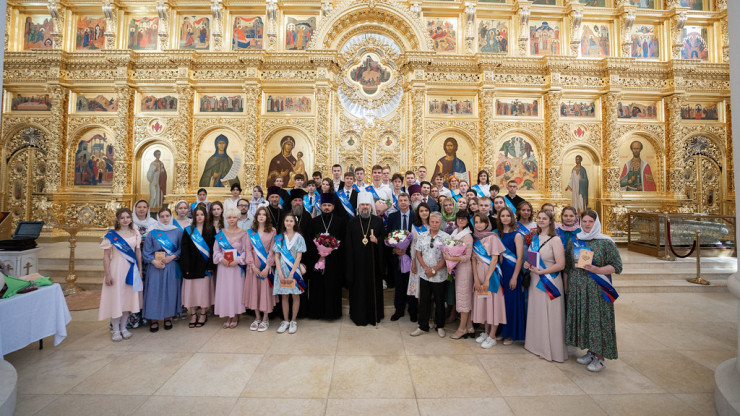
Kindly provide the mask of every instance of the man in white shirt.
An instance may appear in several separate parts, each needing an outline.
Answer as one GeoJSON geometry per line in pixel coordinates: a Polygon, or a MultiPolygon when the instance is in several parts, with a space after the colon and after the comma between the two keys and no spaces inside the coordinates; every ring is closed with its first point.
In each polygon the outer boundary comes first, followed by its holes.
{"type": "Polygon", "coordinates": [[[390,188],[391,186],[391,171],[390,166],[386,165],[386,166],[382,168],[382,185],[390,188]]]}
{"type": "Polygon", "coordinates": [[[363,167],[357,167],[354,172],[356,184],[361,190],[365,188],[366,185],[364,180],[365,176],[365,172],[363,167]]]}
{"type": "Polygon", "coordinates": [[[372,194],[374,201],[383,200],[388,201],[392,201],[392,192],[390,188],[383,186],[382,181],[382,168],[379,164],[372,167],[372,177],[373,181],[371,185],[364,188],[360,185],[361,189],[372,194]]]}
{"type": "Polygon", "coordinates": [[[243,199],[239,199],[236,207],[240,212],[240,216],[236,224],[242,229],[246,231],[252,227],[253,222],[253,218],[249,212],[250,204],[248,200],[241,198],[243,199]]]}
{"type": "Polygon", "coordinates": [[[335,163],[332,167],[332,178],[335,194],[342,186],[343,188],[342,177],[342,170],[341,165],[335,163]]]}
{"type": "Polygon", "coordinates": [[[426,177],[427,169],[426,167],[422,165],[417,170],[417,175],[416,184],[422,185],[420,184],[425,181],[426,181],[426,177]]]}
{"type": "Polygon", "coordinates": [[[441,173],[439,173],[433,178],[435,186],[439,191],[440,196],[450,197],[452,196],[451,191],[445,187],[444,186],[444,175],[441,173]]]}
{"type": "Polygon", "coordinates": [[[403,178],[400,173],[397,173],[392,176],[391,183],[392,202],[392,206],[388,208],[387,215],[393,214],[391,213],[398,211],[398,196],[403,192],[402,187],[403,182],[403,178]]]}

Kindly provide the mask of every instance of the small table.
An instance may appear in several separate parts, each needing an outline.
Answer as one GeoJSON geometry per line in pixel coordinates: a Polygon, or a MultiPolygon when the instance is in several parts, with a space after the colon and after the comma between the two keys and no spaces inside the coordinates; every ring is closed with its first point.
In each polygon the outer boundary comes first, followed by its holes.
{"type": "Polygon", "coordinates": [[[67,336],[66,326],[72,319],[60,286],[56,283],[50,286],[41,287],[35,291],[23,294],[19,294],[7,299],[0,299],[0,359],[7,354],[23,348],[28,345],[49,336],[54,335],[54,345],[61,343],[67,336]]]}

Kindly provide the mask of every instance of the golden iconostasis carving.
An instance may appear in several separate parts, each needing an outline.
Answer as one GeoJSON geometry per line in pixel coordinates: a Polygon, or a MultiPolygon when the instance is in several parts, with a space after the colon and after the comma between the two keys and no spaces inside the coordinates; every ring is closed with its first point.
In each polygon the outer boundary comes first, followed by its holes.
{"type": "Polygon", "coordinates": [[[208,188],[213,200],[225,196],[232,185],[272,184],[279,175],[290,188],[296,174],[328,173],[334,162],[348,170],[380,164],[400,172],[426,165],[430,177],[437,172],[475,180],[482,168],[499,187],[514,179],[528,200],[599,209],[608,232],[618,236],[627,228],[622,219],[628,210],[734,212],[729,113],[729,81],[726,0],[537,0],[412,2],[347,0],[309,3],[273,2],[160,2],[14,2],[9,5],[3,107],[2,205],[16,220],[49,217],[52,210],[88,206],[96,213],[95,225],[103,227],[112,209],[144,198],[154,208],[191,196],[200,187],[208,188]],[[713,155],[708,161],[696,159],[697,142],[713,155]]]}

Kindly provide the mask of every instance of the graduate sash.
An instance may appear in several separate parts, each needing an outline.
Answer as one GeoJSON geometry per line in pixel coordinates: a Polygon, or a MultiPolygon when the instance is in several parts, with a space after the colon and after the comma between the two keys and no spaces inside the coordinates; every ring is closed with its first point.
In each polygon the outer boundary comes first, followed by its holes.
{"type": "MultiPolygon", "coordinates": [[[[284,241],[284,237],[282,234],[276,237],[276,245],[280,254],[281,261],[290,271],[294,267],[295,261],[291,251],[287,249],[287,246],[284,241]]],[[[300,268],[296,266],[296,269],[292,276],[287,276],[287,278],[291,278],[295,280],[296,286],[302,294],[306,288],[306,284],[302,277],[300,273],[300,268]]]]}
{"type": "Polygon", "coordinates": [[[184,231],[183,227],[182,227],[176,219],[177,218],[173,218],[172,220],[174,225],[181,231],[184,231]]]}
{"type": "Polygon", "coordinates": [[[515,215],[516,211],[516,208],[506,195],[503,198],[507,207],[509,207],[515,215]]]}
{"type": "Polygon", "coordinates": [[[474,190],[478,196],[478,197],[482,197],[486,196],[485,194],[480,187],[479,184],[477,184],[469,188],[474,190]]]}
{"type": "MultiPolygon", "coordinates": [[[[619,297],[619,295],[613,285],[612,286],[611,277],[601,274],[594,273],[589,271],[588,273],[597,284],[602,290],[602,295],[605,300],[612,303],[619,297]]],[[[590,250],[583,241],[581,241],[574,237],[573,242],[574,246],[574,250],[586,249],[590,250]]]]}
{"type": "MultiPolygon", "coordinates": [[[[489,283],[489,292],[497,293],[501,284],[501,280],[502,272],[499,264],[496,262],[496,266],[490,278],[489,283]]],[[[487,252],[480,241],[481,240],[475,240],[473,247],[474,251],[483,262],[486,266],[490,267],[492,261],[492,257],[487,252]]]]}
{"type": "MultiPolygon", "coordinates": [[[[216,236],[216,240],[220,247],[224,250],[234,250],[234,248],[230,243],[223,232],[223,230],[220,230],[216,236]]],[[[244,265],[239,265],[243,272],[244,270],[245,272],[246,266],[244,265]]],[[[236,261],[236,256],[234,260],[236,261]]],[[[237,255],[238,257],[238,252],[237,255]]]]}
{"type": "Polygon", "coordinates": [[[456,202],[461,198],[461,195],[456,193],[453,191],[451,191],[451,194],[453,198],[456,202]]]}
{"type": "Polygon", "coordinates": [[[127,262],[129,262],[130,266],[126,276],[125,283],[131,286],[134,292],[139,292],[143,290],[143,284],[137,262],[136,253],[125,240],[125,239],[112,229],[111,228],[105,236],[111,243],[121,254],[127,262]]]}
{"type": "Polygon", "coordinates": [[[530,233],[530,230],[520,222],[517,222],[516,225],[516,230],[523,236],[524,236],[530,233]]]}
{"type": "Polygon", "coordinates": [[[400,211],[398,204],[398,199],[396,195],[392,192],[393,207],[398,211],[399,209],[400,211]]]}
{"type": "Polygon", "coordinates": [[[371,193],[374,199],[374,201],[376,201],[380,200],[380,198],[374,187],[374,186],[370,185],[372,186],[367,186],[365,189],[366,191],[371,193]]]}
{"type": "MultiPolygon", "coordinates": [[[[206,262],[210,257],[210,248],[196,227],[192,227],[186,227],[185,232],[189,235],[191,240],[202,256],[206,262]]],[[[206,275],[212,278],[212,272],[206,269],[206,275]]]]}
{"type": "Polygon", "coordinates": [[[347,213],[349,214],[350,218],[354,217],[355,213],[350,201],[350,200],[346,193],[344,189],[342,187],[337,193],[337,195],[342,205],[347,213]]]}
{"type": "Polygon", "coordinates": [[[153,230],[149,233],[154,236],[155,240],[160,244],[165,251],[167,255],[172,255],[175,249],[175,246],[172,242],[167,236],[165,232],[161,230],[153,230]]]}
{"type": "MultiPolygon", "coordinates": [[[[258,232],[254,231],[250,229],[247,232],[250,239],[252,245],[255,250],[258,259],[260,263],[259,268],[262,272],[267,265],[267,259],[268,255],[267,251],[262,242],[258,232]]],[[[268,280],[271,287],[274,285],[273,278],[272,280],[273,273],[268,273],[268,280]]],[[[256,277],[261,280],[265,280],[265,278],[258,275],[256,277]]]]}
{"type": "Polygon", "coordinates": [[[315,208],[316,206],[316,211],[319,212],[321,204],[320,199],[320,195],[316,194],[315,195],[315,201],[313,206],[311,205],[309,195],[304,195],[303,199],[303,203],[304,207],[309,214],[313,215],[314,206],[315,208]]]}
{"type": "Polygon", "coordinates": [[[355,190],[358,194],[360,191],[360,190],[357,185],[358,184],[353,184],[353,190],[355,190]]]}
{"type": "Polygon", "coordinates": [[[557,234],[560,238],[562,242],[564,247],[567,248],[568,243],[569,239],[573,238],[577,232],[579,232],[582,230],[579,228],[573,232],[575,233],[570,235],[572,236],[571,237],[564,231],[560,228],[556,228],[556,232],[557,234]]]}
{"type": "MultiPolygon", "coordinates": [[[[549,296],[551,300],[561,296],[560,292],[554,282],[554,280],[558,277],[558,273],[552,273],[550,274],[543,274],[539,275],[540,278],[536,286],[539,289],[545,292],[549,296]]],[[[540,247],[539,235],[535,235],[532,240],[531,247],[531,251],[539,251],[540,247]]],[[[539,255],[539,261],[537,266],[540,270],[544,270],[546,268],[543,261],[539,255]]]]}

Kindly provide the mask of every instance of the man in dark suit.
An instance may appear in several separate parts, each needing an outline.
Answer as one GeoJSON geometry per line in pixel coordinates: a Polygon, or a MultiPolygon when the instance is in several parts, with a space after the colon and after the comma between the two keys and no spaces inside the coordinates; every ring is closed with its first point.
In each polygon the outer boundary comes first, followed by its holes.
{"type": "Polygon", "coordinates": [[[331,169],[332,173],[332,180],[334,187],[334,193],[339,192],[337,191],[343,187],[344,187],[344,182],[342,180],[342,176],[341,172],[342,168],[340,164],[334,164],[331,169]]]}
{"type": "Polygon", "coordinates": [[[440,208],[437,202],[430,195],[431,187],[432,187],[431,183],[427,181],[423,181],[421,184],[422,202],[426,202],[429,206],[432,212],[439,212],[440,208]]]}
{"type": "Polygon", "coordinates": [[[357,200],[359,193],[359,189],[354,184],[355,178],[353,172],[345,172],[344,177],[344,181],[340,182],[343,184],[336,194],[338,199],[336,208],[339,215],[351,218],[355,215],[357,208],[357,200]],[[348,201],[351,208],[347,206],[348,201]]]}
{"type": "MultiPolygon", "coordinates": [[[[394,247],[389,266],[391,275],[394,276],[395,288],[394,300],[395,312],[391,317],[391,321],[396,321],[404,315],[405,308],[407,303],[411,322],[417,322],[417,299],[413,296],[408,296],[407,291],[409,276],[409,272],[401,273],[400,268],[400,256],[410,254],[410,245],[405,251],[394,247]]],[[[406,193],[401,193],[398,197],[398,202],[399,210],[392,213],[388,216],[386,230],[388,234],[393,231],[404,229],[410,231],[415,220],[415,214],[410,208],[410,196],[406,193]]]]}

